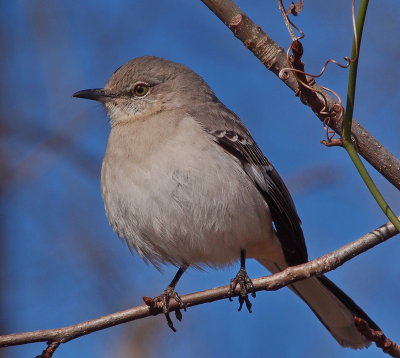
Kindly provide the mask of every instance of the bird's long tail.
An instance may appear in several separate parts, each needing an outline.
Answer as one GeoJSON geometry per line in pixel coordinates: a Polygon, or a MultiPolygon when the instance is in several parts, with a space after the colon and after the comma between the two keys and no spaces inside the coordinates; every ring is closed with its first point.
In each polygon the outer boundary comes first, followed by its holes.
{"type": "MultiPolygon", "coordinates": [[[[332,335],[343,347],[360,348],[368,347],[370,343],[358,330],[354,322],[355,315],[365,320],[373,330],[381,330],[356,303],[331,281],[324,276],[312,278],[297,282],[288,287],[297,294],[311,309],[332,335]]],[[[270,261],[258,258],[258,261],[270,271],[274,273],[278,272],[282,270],[278,265],[270,261]]]]}

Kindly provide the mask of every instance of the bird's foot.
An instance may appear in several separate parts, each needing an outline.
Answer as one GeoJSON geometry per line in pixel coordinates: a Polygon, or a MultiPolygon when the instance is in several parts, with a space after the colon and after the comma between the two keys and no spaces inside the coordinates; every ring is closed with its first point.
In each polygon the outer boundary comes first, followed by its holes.
{"type": "Polygon", "coordinates": [[[240,288],[238,300],[239,300],[239,305],[238,312],[242,309],[244,302],[249,313],[253,312],[251,311],[252,304],[248,296],[249,292],[254,299],[256,297],[256,293],[254,291],[254,286],[252,281],[249,277],[246,271],[245,267],[241,267],[239,271],[235,277],[231,280],[230,284],[230,288],[228,292],[229,300],[232,301],[232,296],[234,295],[236,287],[239,285],[240,288]]]}
{"type": "Polygon", "coordinates": [[[182,316],[181,309],[186,310],[186,306],[182,300],[179,295],[174,289],[173,287],[168,286],[161,295],[156,297],[152,300],[154,305],[161,304],[163,312],[166,318],[168,326],[176,333],[176,330],[171,319],[169,309],[169,305],[171,297],[179,304],[179,308],[174,310],[175,316],[178,321],[182,321],[182,316]]]}

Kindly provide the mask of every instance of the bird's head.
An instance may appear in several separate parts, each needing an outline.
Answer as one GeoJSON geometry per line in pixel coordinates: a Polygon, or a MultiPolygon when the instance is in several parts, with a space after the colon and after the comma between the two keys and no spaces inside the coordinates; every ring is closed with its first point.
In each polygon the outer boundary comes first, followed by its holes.
{"type": "Polygon", "coordinates": [[[145,56],[133,59],[116,70],[108,81],[104,88],[82,90],[73,94],[74,97],[99,101],[104,105],[112,125],[148,117],[162,111],[185,108],[185,104],[190,103],[194,104],[199,101],[206,101],[214,98],[214,94],[207,84],[197,74],[180,64],[160,58],[151,56],[145,56]]]}

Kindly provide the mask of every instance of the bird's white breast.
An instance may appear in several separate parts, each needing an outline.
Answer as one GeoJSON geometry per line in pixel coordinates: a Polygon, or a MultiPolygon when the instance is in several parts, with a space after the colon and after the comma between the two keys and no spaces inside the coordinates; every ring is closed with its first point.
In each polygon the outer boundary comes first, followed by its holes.
{"type": "Polygon", "coordinates": [[[119,236],[125,239],[130,248],[138,251],[140,255],[155,264],[169,262],[178,265],[185,263],[193,265],[223,265],[239,258],[240,250],[270,239],[272,231],[269,210],[262,197],[242,168],[240,163],[212,140],[194,119],[181,112],[175,111],[134,121],[112,128],[102,169],[102,193],[108,218],[113,228],[119,236]]]}

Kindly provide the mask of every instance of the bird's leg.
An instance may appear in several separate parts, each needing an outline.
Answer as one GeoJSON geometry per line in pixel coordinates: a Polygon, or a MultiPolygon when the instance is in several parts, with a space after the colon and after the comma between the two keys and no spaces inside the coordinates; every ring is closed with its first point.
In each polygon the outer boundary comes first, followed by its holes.
{"type": "MultiPolygon", "coordinates": [[[[154,302],[161,301],[164,314],[166,318],[168,326],[176,333],[176,330],[170,317],[169,306],[170,298],[174,298],[177,303],[178,303],[180,308],[186,311],[186,307],[182,300],[177,292],[175,292],[175,288],[179,280],[188,267],[188,265],[181,266],[169,285],[167,287],[160,296],[153,299],[154,302]]],[[[180,321],[182,320],[182,314],[179,308],[174,310],[176,318],[180,321]]]]}
{"type": "Polygon", "coordinates": [[[257,297],[255,291],[254,293],[254,288],[252,280],[249,277],[246,271],[245,263],[246,259],[246,250],[242,249],[240,253],[241,260],[241,265],[240,269],[235,277],[231,280],[230,284],[230,288],[228,292],[229,299],[232,301],[232,297],[238,284],[240,288],[239,295],[239,312],[245,302],[246,306],[250,314],[252,305],[247,294],[250,293],[253,298],[257,297]]]}

